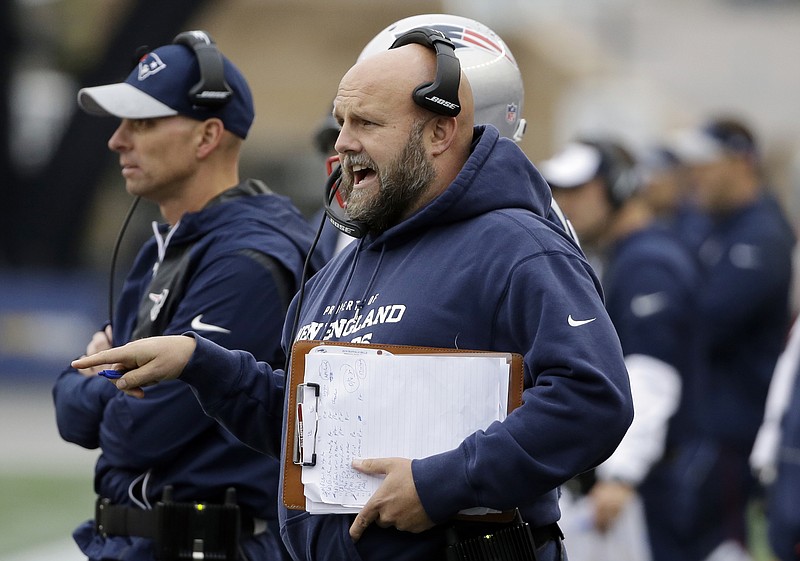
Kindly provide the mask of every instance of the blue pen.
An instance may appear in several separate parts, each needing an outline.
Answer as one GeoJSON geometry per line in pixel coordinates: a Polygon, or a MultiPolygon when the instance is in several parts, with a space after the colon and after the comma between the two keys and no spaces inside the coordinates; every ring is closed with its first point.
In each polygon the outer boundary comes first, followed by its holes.
{"type": "Polygon", "coordinates": [[[103,370],[98,373],[98,375],[102,376],[110,380],[115,380],[120,378],[126,373],[122,371],[114,370],[108,369],[110,370],[103,370]]]}

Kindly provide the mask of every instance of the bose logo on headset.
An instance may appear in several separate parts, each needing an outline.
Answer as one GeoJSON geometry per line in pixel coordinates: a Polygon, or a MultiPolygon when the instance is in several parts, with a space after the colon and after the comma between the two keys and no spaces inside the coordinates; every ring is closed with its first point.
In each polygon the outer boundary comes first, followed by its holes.
{"type": "Polygon", "coordinates": [[[441,105],[451,110],[455,109],[459,109],[459,105],[442,99],[436,96],[426,97],[425,99],[441,105]]]}

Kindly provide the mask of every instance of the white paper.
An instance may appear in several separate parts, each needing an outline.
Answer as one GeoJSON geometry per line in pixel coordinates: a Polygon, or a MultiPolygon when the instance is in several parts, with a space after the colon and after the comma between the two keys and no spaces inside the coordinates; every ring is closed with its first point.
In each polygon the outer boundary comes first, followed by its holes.
{"type": "Polygon", "coordinates": [[[509,376],[509,364],[506,356],[454,355],[397,355],[372,353],[338,352],[332,347],[324,347],[324,352],[310,352],[306,357],[305,382],[319,384],[319,399],[304,398],[304,446],[315,440],[316,465],[302,467],[302,479],[309,513],[358,512],[381,483],[381,478],[358,473],[351,466],[352,459],[391,457],[420,458],[456,448],[468,435],[506,417],[509,376]]]}

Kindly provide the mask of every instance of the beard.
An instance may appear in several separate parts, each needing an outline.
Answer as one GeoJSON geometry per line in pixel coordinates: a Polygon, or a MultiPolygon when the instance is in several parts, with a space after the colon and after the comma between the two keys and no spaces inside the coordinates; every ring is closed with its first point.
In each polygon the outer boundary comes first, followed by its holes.
{"type": "Polygon", "coordinates": [[[397,224],[419,201],[433,180],[435,175],[433,164],[427,156],[422,139],[425,121],[416,122],[410,133],[408,141],[399,156],[381,169],[366,155],[358,155],[347,158],[348,169],[354,164],[364,165],[376,171],[378,182],[378,193],[353,190],[353,178],[351,174],[344,174],[339,188],[346,202],[346,212],[350,219],[365,224],[370,232],[382,232],[397,224]]]}

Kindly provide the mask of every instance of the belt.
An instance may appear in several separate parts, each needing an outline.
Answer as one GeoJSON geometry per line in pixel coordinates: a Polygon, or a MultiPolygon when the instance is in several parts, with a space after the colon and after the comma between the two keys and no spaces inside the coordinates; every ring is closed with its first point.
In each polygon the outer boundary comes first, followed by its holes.
{"type": "MultiPolygon", "coordinates": [[[[111,535],[132,536],[156,539],[159,521],[156,510],[146,510],[129,506],[112,504],[108,498],[97,498],[95,512],[95,525],[97,532],[104,536],[111,535]]],[[[262,534],[267,531],[267,521],[242,515],[240,517],[241,529],[240,538],[243,539],[262,534]]]]}

